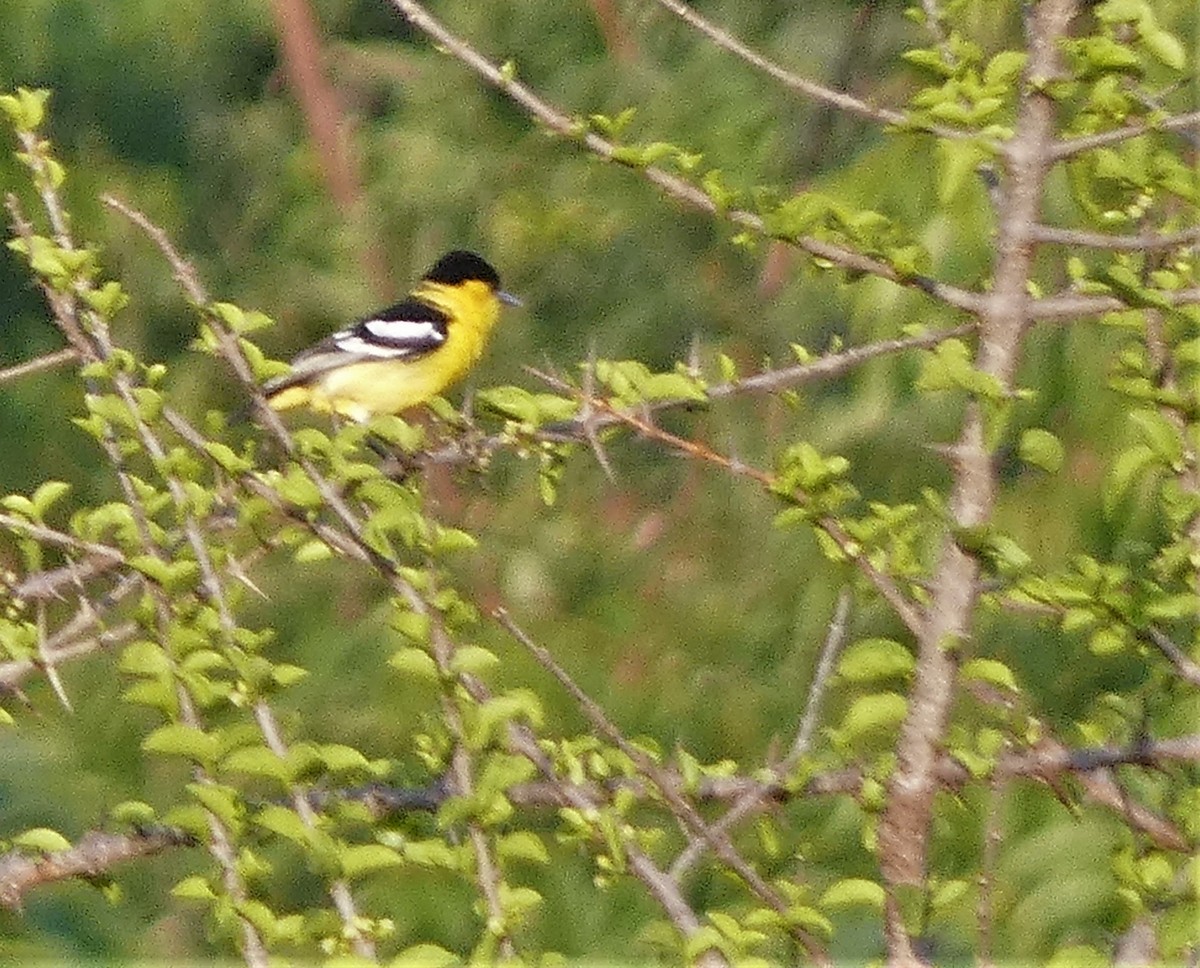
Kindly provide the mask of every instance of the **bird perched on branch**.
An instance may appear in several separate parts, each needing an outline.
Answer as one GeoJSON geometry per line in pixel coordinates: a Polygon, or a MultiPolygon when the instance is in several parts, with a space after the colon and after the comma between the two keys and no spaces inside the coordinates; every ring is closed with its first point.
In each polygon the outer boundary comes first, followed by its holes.
{"type": "Polygon", "coordinates": [[[304,405],[321,412],[333,412],[363,423],[378,414],[395,414],[425,402],[458,381],[480,358],[504,304],[520,305],[520,301],[502,289],[497,271],[476,253],[458,250],[442,256],[403,301],[362,319],[298,354],[292,361],[292,372],[270,381],[262,388],[270,406],[278,411],[304,405]]]}

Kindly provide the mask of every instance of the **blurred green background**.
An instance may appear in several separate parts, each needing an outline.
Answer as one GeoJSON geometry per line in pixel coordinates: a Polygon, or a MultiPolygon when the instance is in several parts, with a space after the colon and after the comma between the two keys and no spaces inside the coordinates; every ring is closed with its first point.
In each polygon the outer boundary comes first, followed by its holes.
{"type": "MultiPolygon", "coordinates": [[[[803,344],[813,349],[898,335],[904,325],[961,322],[920,296],[871,280],[848,286],[784,251],[731,246],[732,227],[669,202],[640,177],[545,136],[519,110],[408,28],[384,0],[328,0],[317,5],[328,73],[341,101],[361,193],[349,208],[334,202],[283,67],[274,10],[267,3],[165,4],[155,0],[0,0],[0,85],[52,88],[50,133],[70,172],[65,190],[79,238],[103,245],[105,265],[135,297],[114,335],[146,358],[173,364],[167,386],[185,412],[240,404],[233,380],[188,347],[196,322],[162,261],[142,236],[97,201],[106,190],[145,210],[193,261],[213,296],[267,312],[278,322],[262,343],[280,357],[401,293],[442,250],[463,246],[485,253],[526,306],[509,314],[473,384],[515,383],[540,390],[522,364],[573,370],[591,352],[668,368],[695,344],[706,366],[722,351],[749,372],[803,344]]],[[[642,444],[613,444],[614,482],[583,452],[569,467],[555,508],[539,502],[535,468],[502,456],[486,475],[462,474],[435,487],[438,513],[481,537],[481,551],[460,560],[461,581],[484,604],[504,603],[629,733],[753,767],[775,743],[788,744],[844,573],[825,561],[807,532],[772,529],[773,502],[757,489],[642,444]]],[[[938,208],[933,143],[828,114],[718,50],[654,3],[437,3],[432,11],[570,114],[637,110],[628,139],[671,141],[703,155],[737,189],[814,187],[898,219],[932,251],[936,276],[971,287],[987,279],[991,220],[982,186],[938,208]]],[[[380,671],[392,648],[382,588],[342,562],[302,570],[274,559],[255,574],[270,600],[253,606],[255,621],[279,628],[279,652],[313,672],[283,703],[304,713],[303,735],[410,762],[409,737],[431,696],[380,671]]],[[[768,398],[729,402],[667,423],[763,467],[784,444],[802,440],[852,459],[852,478],[868,500],[919,502],[922,487],[945,489],[949,471],[930,445],[954,439],[962,400],[918,397],[910,388],[920,362],[912,355],[875,362],[836,382],[805,388],[794,405],[768,398]]],[[[1097,484],[1124,430],[1105,376],[1116,336],[1092,326],[1044,328],[1032,337],[1020,381],[1040,391],[1017,419],[1055,431],[1069,447],[1065,471],[1052,478],[1005,459],[1001,521],[1040,563],[1058,564],[1077,550],[1123,558],[1146,546],[1145,525],[1101,516],[1097,484]]],[[[65,716],[44,683],[32,682],[20,729],[5,733],[0,768],[0,838],[36,824],[77,836],[128,797],[166,805],[182,774],[137,749],[153,717],[115,702],[123,685],[105,656],[63,670],[76,713],[65,716]]],[[[1007,838],[997,879],[997,952],[1032,959],[1069,940],[1103,941],[1118,922],[1108,861],[1119,827],[1100,812],[1076,818],[1039,791],[1013,789],[1003,809],[1007,838]]],[[[0,913],[0,960],[182,958],[206,952],[200,918],[164,892],[205,858],[183,852],[119,870],[125,901],[114,907],[86,885],[65,884],[32,894],[23,914],[0,913]]],[[[896,3],[711,1],[698,9],[799,73],[899,107],[920,82],[896,55],[927,40],[896,3]]],[[[60,477],[90,501],[114,490],[92,442],[66,421],[82,404],[72,373],[37,374],[0,388],[0,489],[11,493],[60,477]]],[[[1080,643],[1010,617],[986,615],[974,646],[1013,665],[1035,708],[1067,737],[1101,690],[1134,686],[1147,675],[1141,662],[1093,658],[1080,643]]],[[[548,899],[529,936],[540,947],[597,959],[650,954],[635,941],[654,909],[634,885],[595,892],[588,859],[559,849],[550,871],[521,871],[548,899]]],[[[829,799],[783,810],[779,873],[795,868],[814,883],[875,872],[854,804],[829,799]]],[[[429,939],[461,950],[476,936],[462,884],[414,877],[366,889],[366,909],[396,918],[397,944],[429,939]]],[[[16,258],[0,253],[0,366],[61,345],[16,258]]],[[[981,797],[968,797],[940,811],[937,862],[947,878],[978,866],[981,797]]],[[[555,733],[585,728],[573,706],[493,629],[482,632],[504,658],[504,681],[531,684],[547,700],[555,733]]],[[[833,947],[837,957],[858,961],[878,954],[880,939],[870,919],[843,921],[833,947]]],[[[977,40],[992,49],[1014,41],[1014,4],[980,4],[977,40]]],[[[856,608],[854,636],[902,635],[883,608],[856,608]]],[[[724,878],[699,878],[691,896],[701,910],[736,895],[724,878]]],[[[966,906],[958,923],[941,926],[950,961],[970,945],[972,913],[966,906]]],[[[33,206],[25,175],[6,152],[0,179],[33,206]]],[[[299,871],[288,904],[316,903],[315,884],[299,871]]],[[[1071,218],[1065,187],[1056,183],[1050,214],[1071,218]]],[[[834,724],[851,693],[834,690],[824,720],[834,724]]]]}

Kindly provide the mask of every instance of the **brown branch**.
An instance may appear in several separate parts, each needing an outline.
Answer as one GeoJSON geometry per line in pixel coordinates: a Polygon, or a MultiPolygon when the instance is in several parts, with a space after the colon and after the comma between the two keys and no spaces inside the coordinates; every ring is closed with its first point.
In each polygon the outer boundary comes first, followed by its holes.
{"type": "MultiPolygon", "coordinates": [[[[765,371],[732,381],[709,386],[704,391],[709,400],[715,400],[774,393],[842,375],[873,359],[906,351],[933,347],[947,340],[969,335],[976,331],[974,323],[909,337],[878,341],[865,345],[828,353],[802,364],[765,371]]],[[[593,443],[597,431],[622,424],[621,419],[588,409],[587,401],[591,395],[584,392],[580,416],[573,420],[547,425],[534,433],[535,440],[553,443],[593,443]]],[[[421,465],[455,464],[485,456],[512,444],[511,436],[503,433],[465,441],[455,441],[435,451],[427,451],[416,458],[421,465]]],[[[648,401],[643,412],[654,414],[665,411],[696,406],[694,399],[648,401]]],[[[411,466],[395,467],[396,473],[408,473],[411,466]]],[[[593,371],[587,367],[585,378],[593,371]]]]}
{"type": "MultiPolygon", "coordinates": [[[[549,651],[532,640],[512,619],[504,609],[498,608],[491,613],[501,626],[552,675],[573,699],[577,707],[598,732],[611,742],[634,763],[638,771],[652,783],[672,814],[691,835],[702,839],[720,860],[745,883],[754,894],[785,918],[790,908],[788,900],[764,879],[737,851],[732,842],[724,832],[707,824],[692,805],[681,793],[680,778],[664,768],[628,741],[599,705],[579,687],[549,651]]],[[[828,954],[815,936],[797,925],[788,925],[788,929],[816,964],[831,965],[828,954]]],[[[678,883],[678,877],[667,874],[673,883],[678,883]]]]}
{"type": "MultiPolygon", "coordinates": [[[[720,47],[734,54],[795,92],[841,111],[879,123],[911,130],[923,130],[942,138],[951,139],[969,139],[979,137],[977,132],[959,130],[940,125],[924,125],[893,109],[877,107],[844,92],[834,90],[806,79],[782,67],[750,48],[727,32],[708,21],[679,0],[657,0],[657,2],[703,34],[720,47]]],[[[1000,150],[997,144],[984,141],[992,150],[1000,150]]]]}
{"type": "MultiPolygon", "coordinates": [[[[897,766],[888,783],[887,800],[878,831],[878,856],[888,891],[885,931],[889,961],[911,965],[924,960],[914,952],[896,897],[896,888],[926,885],[929,840],[932,825],[937,761],[954,697],[959,650],[969,638],[977,604],[979,562],[951,538],[946,541],[932,582],[932,598],[919,642],[915,676],[896,748],[897,766]]],[[[1029,53],[1013,136],[1001,158],[1005,176],[997,236],[992,292],[980,320],[980,346],[975,366],[1010,390],[1019,359],[1022,337],[1030,321],[1027,286],[1031,277],[1035,244],[1032,231],[1038,223],[1052,149],[1056,104],[1045,91],[1045,81],[1062,75],[1059,46],[1076,12],[1076,0],[1041,0],[1027,14],[1029,53]]],[[[983,414],[977,402],[971,405],[954,451],[956,466],[950,509],[958,528],[985,526],[992,516],[998,486],[995,468],[985,442],[983,414]]]]}
{"type": "MultiPolygon", "coordinates": [[[[1066,775],[1078,777],[1086,795],[1124,818],[1163,850],[1190,851],[1194,845],[1168,820],[1131,801],[1108,776],[1113,768],[1122,765],[1161,769],[1173,763],[1200,764],[1200,733],[1133,746],[1071,749],[1056,743],[1045,743],[1033,749],[1003,754],[991,778],[996,783],[1017,779],[1049,780],[1066,775]]],[[[119,835],[96,831],[84,835],[70,850],[38,859],[21,850],[0,855],[0,905],[17,907],[26,891],[71,877],[102,877],[125,861],[176,847],[196,845],[194,839],[178,828],[157,828],[119,835]]],[[[559,779],[530,735],[514,741],[514,751],[534,758],[546,779],[518,784],[506,791],[512,804],[531,809],[556,809],[566,806],[593,811],[623,790],[643,799],[649,795],[643,780],[622,778],[606,783],[573,784],[559,779]]],[[[737,803],[752,797],[776,804],[819,797],[857,795],[864,777],[860,770],[848,768],[815,775],[798,789],[745,776],[701,778],[694,795],[698,802],[737,803]]],[[[312,789],[305,794],[314,809],[326,810],[339,801],[362,803],[378,819],[437,811],[454,790],[442,783],[420,788],[394,788],[376,784],[354,789],[312,789]]],[[[940,756],[936,775],[944,790],[958,790],[976,781],[968,770],[948,755],[940,756]]],[[[678,887],[673,878],[658,869],[639,868],[678,907],[678,887]]],[[[681,776],[670,781],[682,788],[681,776]]]]}
{"type": "Polygon", "coordinates": [[[1061,161],[1080,153],[1152,133],[1165,131],[1172,132],[1194,127],[1200,126],[1200,110],[1157,121],[1140,122],[1127,126],[1093,134],[1064,139],[1054,142],[1049,149],[1052,161],[1061,161]]]}
{"type": "MultiPolygon", "coordinates": [[[[530,88],[511,77],[447,29],[414,0],[390,0],[404,17],[488,82],[511,98],[537,121],[553,132],[583,145],[602,158],[614,162],[617,146],[593,132],[581,132],[579,124],[536,95],[530,88]]],[[[890,265],[847,248],[806,236],[782,239],[817,258],[851,271],[873,275],[907,287],[917,289],[950,306],[972,313],[980,311],[987,301],[980,294],[926,277],[901,274],[890,265]]],[[[764,223],[758,215],[741,209],[724,209],[698,188],[656,166],[629,166],[671,197],[705,213],[722,217],[760,234],[765,234],[764,223]]]]}
{"type": "Polygon", "coordinates": [[[134,859],[159,853],[174,847],[196,845],[194,838],[175,828],[163,827],[136,833],[120,834],[91,831],[69,848],[59,852],[37,856],[22,850],[10,851],[0,856],[0,905],[19,911],[26,892],[44,885],[73,878],[93,879],[106,876],[114,867],[134,859]]]}
{"type": "Polygon", "coordinates": [[[23,377],[27,375],[58,367],[78,359],[78,355],[74,348],[67,347],[0,370],[0,384],[23,377]]]}
{"type": "MultiPolygon", "coordinates": [[[[647,418],[616,408],[603,398],[588,398],[594,411],[632,429],[642,438],[665,445],[685,455],[717,466],[736,476],[748,477],[769,491],[775,490],[776,477],[740,460],[717,453],[704,444],[675,435],[658,427],[647,418]]],[[[920,636],[925,620],[921,608],[904,595],[892,578],[879,570],[832,516],[822,516],[812,522],[832,539],[846,557],[871,583],[914,636],[920,636]]],[[[579,394],[570,385],[548,374],[529,369],[533,373],[558,390],[579,394]]],[[[792,496],[802,505],[806,499],[805,495],[798,493],[792,496]]]]}
{"type": "Polygon", "coordinates": [[[1034,228],[1033,237],[1037,242],[1079,248],[1142,252],[1160,249],[1170,249],[1193,245],[1200,242],[1200,226],[1172,233],[1137,235],[1117,235],[1040,225],[1034,228]]]}
{"type": "Polygon", "coordinates": [[[1200,664],[1193,660],[1163,632],[1157,628],[1152,626],[1138,635],[1143,641],[1147,641],[1160,651],[1168,660],[1174,668],[1177,675],[1191,685],[1200,687],[1200,664]]]}

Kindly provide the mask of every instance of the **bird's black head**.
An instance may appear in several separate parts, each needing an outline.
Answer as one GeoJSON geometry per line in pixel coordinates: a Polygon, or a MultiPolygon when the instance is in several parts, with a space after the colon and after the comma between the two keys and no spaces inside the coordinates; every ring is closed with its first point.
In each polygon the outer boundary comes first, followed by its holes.
{"type": "Polygon", "coordinates": [[[500,289],[500,280],[497,272],[490,264],[477,254],[468,251],[456,250],[443,255],[425,275],[426,281],[448,285],[453,285],[472,280],[482,281],[495,290],[500,289]]]}

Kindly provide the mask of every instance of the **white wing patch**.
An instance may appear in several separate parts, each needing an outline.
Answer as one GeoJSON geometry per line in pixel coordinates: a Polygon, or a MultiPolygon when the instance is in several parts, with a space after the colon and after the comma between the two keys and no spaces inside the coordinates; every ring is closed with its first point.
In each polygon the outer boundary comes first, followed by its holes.
{"type": "Polygon", "coordinates": [[[360,324],[369,334],[398,348],[405,344],[411,344],[426,349],[445,341],[444,331],[432,322],[403,319],[371,319],[360,324]]]}
{"type": "Polygon", "coordinates": [[[401,347],[385,345],[371,342],[349,332],[334,335],[333,340],[338,350],[351,354],[381,358],[399,358],[409,355],[412,350],[401,347]]]}

